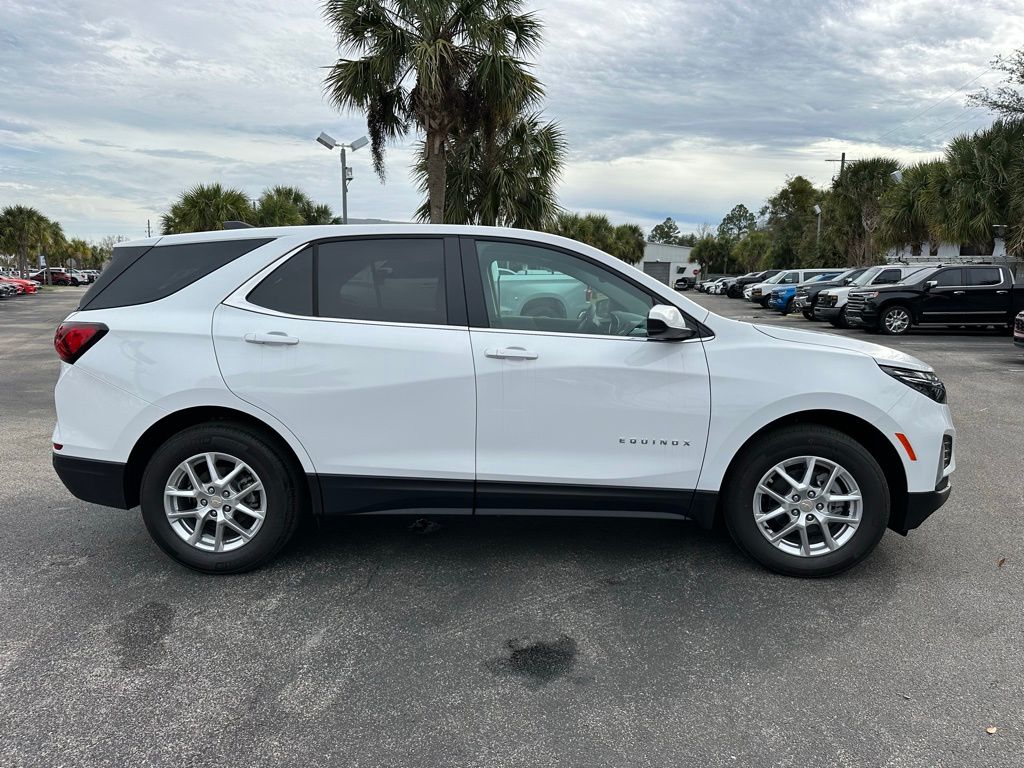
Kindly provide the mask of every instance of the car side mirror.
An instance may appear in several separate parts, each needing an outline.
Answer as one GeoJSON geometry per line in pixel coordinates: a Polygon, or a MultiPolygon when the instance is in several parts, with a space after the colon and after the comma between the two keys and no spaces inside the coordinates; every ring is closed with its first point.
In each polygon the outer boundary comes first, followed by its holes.
{"type": "Polygon", "coordinates": [[[697,333],[695,329],[688,326],[682,314],[678,308],[668,305],[655,305],[649,312],[647,320],[647,335],[649,339],[661,341],[674,341],[688,339],[694,337],[697,333]]]}
{"type": "Polygon", "coordinates": [[[926,291],[930,291],[930,290],[938,285],[938,280],[929,280],[925,282],[924,287],[926,291]]]}
{"type": "Polygon", "coordinates": [[[854,282],[854,278],[845,278],[843,282],[845,286],[846,285],[850,285],[854,282]]]}

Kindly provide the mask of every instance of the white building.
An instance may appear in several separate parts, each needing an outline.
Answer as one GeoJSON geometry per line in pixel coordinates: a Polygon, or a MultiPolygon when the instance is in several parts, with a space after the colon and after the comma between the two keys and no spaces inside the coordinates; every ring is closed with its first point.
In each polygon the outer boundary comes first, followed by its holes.
{"type": "Polygon", "coordinates": [[[941,243],[934,245],[924,241],[916,254],[910,245],[897,249],[893,249],[885,255],[888,263],[925,264],[939,264],[988,263],[1006,265],[1016,277],[1024,276],[1024,265],[1016,259],[1007,256],[1003,239],[995,238],[992,254],[979,254],[972,246],[965,246],[954,243],[941,243]]]}
{"type": "Polygon", "coordinates": [[[693,282],[698,279],[700,271],[700,265],[690,260],[692,246],[686,246],[647,242],[645,246],[645,252],[639,266],[641,270],[669,286],[673,286],[680,277],[687,277],[693,282]]]}

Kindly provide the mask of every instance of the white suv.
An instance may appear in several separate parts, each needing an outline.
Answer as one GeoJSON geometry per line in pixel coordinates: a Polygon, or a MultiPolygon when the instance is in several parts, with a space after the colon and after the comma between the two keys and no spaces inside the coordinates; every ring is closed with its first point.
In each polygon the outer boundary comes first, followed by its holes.
{"type": "Polygon", "coordinates": [[[839,337],[732,321],[712,314],[660,282],[596,249],[557,236],[509,229],[420,225],[249,229],[162,237],[118,245],[112,261],[58,330],[54,343],[62,360],[56,395],[53,465],[70,492],[87,501],[127,509],[138,505],[155,542],[174,559],[205,572],[238,572],[274,557],[291,535],[301,514],[611,514],[692,519],[708,527],[720,516],[742,549],[772,570],[808,577],[837,573],[868,556],[887,527],[905,534],[945,502],[950,490],[954,432],[942,385],[927,364],[889,348],[839,337]],[[529,298],[504,301],[503,270],[529,274],[535,270],[578,283],[588,303],[575,315],[516,312],[529,298]]]}

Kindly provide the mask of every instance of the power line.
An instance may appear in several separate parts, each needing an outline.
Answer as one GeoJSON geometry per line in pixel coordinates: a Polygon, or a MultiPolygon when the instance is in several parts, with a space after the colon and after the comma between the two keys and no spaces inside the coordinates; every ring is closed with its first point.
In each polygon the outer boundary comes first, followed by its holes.
{"type": "Polygon", "coordinates": [[[919,139],[925,139],[935,134],[941,133],[947,126],[954,127],[965,124],[978,117],[984,110],[984,108],[973,108],[966,114],[962,112],[950,120],[935,128],[933,128],[917,137],[919,139]]]}
{"type": "Polygon", "coordinates": [[[945,96],[938,100],[906,119],[878,137],[876,141],[880,141],[887,136],[895,132],[905,125],[915,120],[932,109],[947,101],[968,86],[974,83],[993,69],[990,65],[984,71],[967,81],[945,96]]]}

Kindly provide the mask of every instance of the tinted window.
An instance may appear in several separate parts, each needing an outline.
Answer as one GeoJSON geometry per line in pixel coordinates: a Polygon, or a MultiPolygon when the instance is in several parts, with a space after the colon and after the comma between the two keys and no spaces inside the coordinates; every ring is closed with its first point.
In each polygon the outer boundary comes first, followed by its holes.
{"type": "Polygon", "coordinates": [[[248,301],[259,306],[285,313],[306,316],[313,316],[313,251],[311,247],[307,247],[287,260],[262,281],[247,297],[248,301]]]}
{"type": "Polygon", "coordinates": [[[931,279],[936,280],[939,286],[960,286],[964,284],[962,278],[962,269],[958,268],[944,270],[933,276],[931,279]]]}
{"type": "Polygon", "coordinates": [[[967,285],[976,286],[986,286],[999,285],[1002,281],[1002,277],[1000,269],[995,267],[987,268],[970,268],[966,270],[968,281],[967,285]]]}
{"type": "Polygon", "coordinates": [[[195,282],[235,259],[271,241],[271,239],[245,239],[152,247],[129,262],[128,257],[121,262],[126,266],[114,276],[114,261],[103,271],[103,278],[111,272],[111,279],[104,285],[101,278],[83,299],[82,309],[101,309],[142,304],[162,299],[195,282]]]}
{"type": "Polygon", "coordinates": [[[117,246],[113,250],[111,259],[97,279],[87,290],[80,301],[79,309],[83,309],[119,275],[153,246],[117,246]]]}
{"type": "Polygon", "coordinates": [[[627,336],[646,336],[646,318],[654,302],[647,293],[611,272],[582,258],[543,247],[514,243],[478,241],[476,245],[490,327],[553,332],[627,336]]]}
{"type": "Polygon", "coordinates": [[[886,269],[879,273],[878,277],[874,280],[874,284],[891,284],[898,283],[901,278],[901,273],[899,269],[886,269]]]}
{"type": "Polygon", "coordinates": [[[318,312],[320,316],[347,319],[430,324],[445,324],[447,320],[445,289],[443,240],[403,238],[392,239],[349,240],[319,244],[317,252],[318,269],[317,278],[318,312]]]}

